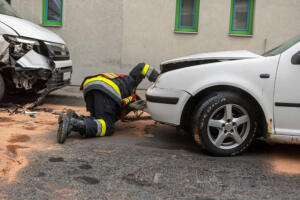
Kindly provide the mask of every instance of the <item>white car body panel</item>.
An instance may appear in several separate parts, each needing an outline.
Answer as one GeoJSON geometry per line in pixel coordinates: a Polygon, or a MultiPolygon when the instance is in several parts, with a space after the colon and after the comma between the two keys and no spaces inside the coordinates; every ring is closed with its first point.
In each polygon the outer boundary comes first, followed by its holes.
{"type": "MultiPolygon", "coordinates": [[[[292,56],[299,52],[300,48],[300,42],[286,51],[282,53],[278,69],[276,81],[275,94],[275,102],[280,103],[299,104],[300,100],[300,65],[293,65],[291,62],[292,56]]],[[[276,129],[276,134],[289,135],[300,136],[300,125],[299,121],[300,117],[300,107],[278,106],[274,106],[274,121],[276,129]]]]}
{"type": "Polygon", "coordinates": [[[180,124],[181,117],[182,116],[177,113],[181,113],[184,106],[187,102],[191,96],[190,94],[186,92],[181,90],[170,89],[166,89],[154,88],[153,86],[148,89],[147,94],[148,95],[155,96],[178,97],[180,101],[176,104],[160,104],[149,102],[147,102],[147,107],[152,109],[148,110],[147,108],[145,111],[151,113],[152,118],[153,118],[157,121],[163,122],[169,124],[176,125],[180,124]]]}
{"type": "Polygon", "coordinates": [[[72,65],[72,60],[67,60],[63,61],[54,61],[55,65],[55,68],[62,68],[66,66],[72,66],[73,64],[72,65]]]}
{"type": "Polygon", "coordinates": [[[182,114],[186,105],[182,102],[188,102],[189,98],[194,96],[206,89],[216,86],[229,86],[241,89],[253,97],[258,103],[264,113],[267,124],[267,132],[265,136],[267,140],[275,142],[291,144],[300,144],[300,125],[299,121],[300,117],[300,64],[292,64],[291,60],[294,55],[300,53],[300,41],[279,55],[265,57],[245,52],[243,57],[240,51],[199,54],[171,60],[162,63],[162,66],[170,64],[174,64],[198,60],[211,60],[216,59],[216,62],[207,64],[201,64],[194,66],[183,65],[183,67],[169,70],[160,75],[153,87],[148,90],[147,94],[157,99],[170,97],[169,93],[163,93],[162,91],[176,90],[178,94],[188,94],[186,95],[178,96],[180,104],[171,106],[175,109],[171,111],[170,106],[162,103],[147,102],[148,110],[152,115],[154,120],[180,126],[182,114]],[[164,114],[159,116],[160,112],[164,114]],[[219,62],[223,60],[227,62],[219,62]]]}
{"type": "MultiPolygon", "coordinates": [[[[172,71],[161,75],[156,86],[160,88],[166,89],[170,88],[185,91],[194,96],[199,92],[207,88],[220,85],[225,85],[239,88],[251,94],[258,102],[261,106],[267,118],[272,120],[273,116],[273,105],[267,102],[273,102],[273,93],[275,78],[279,56],[265,58],[261,57],[247,60],[241,60],[202,65],[190,67],[172,71]],[[261,79],[259,74],[270,74],[270,79],[261,79]],[[175,79],[171,77],[179,77],[175,79]]],[[[177,114],[181,116],[182,108],[177,114]]],[[[179,124],[174,122],[174,124],[179,125],[179,124]]]]}
{"type": "Polygon", "coordinates": [[[65,41],[59,36],[53,32],[50,31],[38,25],[24,19],[19,18],[6,15],[0,14],[0,22],[4,24],[12,29],[12,30],[8,31],[4,33],[7,34],[11,34],[15,35],[17,32],[17,34],[23,37],[26,37],[40,40],[52,42],[56,43],[65,44],[65,41]],[[16,33],[12,33],[12,31],[13,30],[16,33]]]}
{"type": "Polygon", "coordinates": [[[50,67],[48,60],[48,58],[37,53],[33,50],[30,51],[16,62],[25,68],[38,69],[49,69],[50,67]]]}
{"type": "Polygon", "coordinates": [[[0,21],[0,35],[8,34],[9,35],[14,36],[18,36],[18,34],[11,28],[7,25],[3,23],[0,21]]]}
{"type": "Polygon", "coordinates": [[[253,53],[246,50],[242,50],[238,51],[226,51],[220,52],[204,53],[187,56],[170,60],[163,62],[162,65],[164,65],[170,63],[175,63],[185,61],[205,60],[209,59],[228,60],[236,60],[250,58],[254,58],[261,57],[258,55],[253,53]]]}

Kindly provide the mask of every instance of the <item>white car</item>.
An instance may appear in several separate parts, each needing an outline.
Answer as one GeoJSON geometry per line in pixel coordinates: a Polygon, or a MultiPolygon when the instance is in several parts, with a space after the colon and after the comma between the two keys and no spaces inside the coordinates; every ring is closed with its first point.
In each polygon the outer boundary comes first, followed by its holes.
{"type": "Polygon", "coordinates": [[[208,153],[219,156],[237,155],[247,149],[255,137],[263,137],[269,141],[292,144],[300,144],[300,35],[260,56],[247,51],[236,51],[211,53],[194,55],[167,61],[161,64],[161,74],[154,85],[148,89],[146,95],[148,111],[156,121],[180,127],[191,132],[196,142],[208,153]]]}
{"type": "Polygon", "coordinates": [[[63,87],[70,84],[72,71],[72,61],[68,49],[64,40],[56,34],[40,26],[26,20],[19,18],[10,6],[5,0],[0,0],[0,103],[5,93],[28,92],[37,92],[44,89],[45,94],[56,89],[63,87]]]}

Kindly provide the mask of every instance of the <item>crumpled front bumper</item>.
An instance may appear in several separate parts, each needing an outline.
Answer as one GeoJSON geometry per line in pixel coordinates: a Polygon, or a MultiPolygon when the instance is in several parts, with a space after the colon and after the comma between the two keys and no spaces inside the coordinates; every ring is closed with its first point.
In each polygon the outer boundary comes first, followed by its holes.
{"type": "Polygon", "coordinates": [[[11,53],[13,45],[4,39],[4,35],[0,39],[0,70],[6,70],[10,74],[5,78],[10,79],[7,77],[12,77],[11,81],[17,89],[34,90],[39,91],[43,89],[53,90],[58,89],[67,85],[71,84],[72,66],[72,61],[70,58],[69,53],[66,47],[62,43],[61,45],[53,43],[54,44],[46,43],[40,40],[40,49],[32,49],[27,52],[19,58],[16,58],[14,54],[11,53]]]}
{"type": "MultiPolygon", "coordinates": [[[[72,60],[55,61],[51,62],[50,59],[42,55],[37,53],[33,50],[32,50],[26,54],[20,59],[17,62],[18,66],[21,66],[21,69],[15,69],[19,71],[24,69],[29,70],[42,70],[46,72],[50,73],[46,83],[46,88],[51,91],[57,89],[61,88],[71,83],[72,67],[72,60]]],[[[44,77],[36,77],[39,79],[44,79],[44,77]]]]}
{"type": "Polygon", "coordinates": [[[72,61],[70,60],[66,60],[68,61],[55,61],[55,68],[52,72],[51,78],[48,80],[47,85],[46,83],[48,89],[53,90],[58,89],[68,85],[71,83],[71,77],[73,69],[72,68],[72,61]]]}

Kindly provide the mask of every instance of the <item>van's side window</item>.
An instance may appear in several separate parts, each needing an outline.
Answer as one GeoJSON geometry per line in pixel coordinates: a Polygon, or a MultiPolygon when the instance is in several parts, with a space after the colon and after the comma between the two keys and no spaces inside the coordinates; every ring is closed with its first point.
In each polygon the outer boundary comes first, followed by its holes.
{"type": "Polygon", "coordinates": [[[43,0],[43,25],[56,26],[61,26],[62,24],[63,3],[63,0],[43,0]]]}

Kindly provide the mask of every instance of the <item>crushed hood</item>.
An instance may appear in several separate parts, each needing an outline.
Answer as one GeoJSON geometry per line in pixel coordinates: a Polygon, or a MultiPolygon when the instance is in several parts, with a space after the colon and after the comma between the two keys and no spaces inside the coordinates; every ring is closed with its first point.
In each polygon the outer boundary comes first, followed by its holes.
{"type": "Polygon", "coordinates": [[[21,36],[40,40],[52,42],[56,43],[65,44],[64,40],[61,37],[54,33],[38,25],[24,19],[19,18],[6,15],[0,14],[0,22],[8,26],[21,36]]]}
{"type": "Polygon", "coordinates": [[[186,67],[189,67],[197,65],[214,63],[217,62],[246,59],[257,58],[261,56],[246,50],[241,50],[239,51],[227,51],[221,52],[203,53],[177,58],[170,60],[161,63],[161,72],[163,73],[169,71],[186,67]]]}

